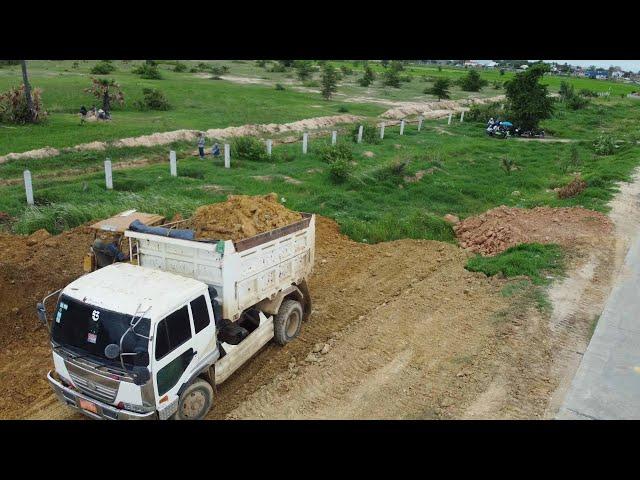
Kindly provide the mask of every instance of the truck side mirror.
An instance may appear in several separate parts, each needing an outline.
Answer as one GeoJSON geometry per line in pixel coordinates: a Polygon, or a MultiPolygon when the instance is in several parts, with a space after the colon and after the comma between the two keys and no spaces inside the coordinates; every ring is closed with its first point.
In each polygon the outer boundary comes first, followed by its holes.
{"type": "Polygon", "coordinates": [[[48,326],[46,310],[43,303],[39,302],[36,306],[37,314],[40,321],[42,323],[46,326],[48,326]]]}

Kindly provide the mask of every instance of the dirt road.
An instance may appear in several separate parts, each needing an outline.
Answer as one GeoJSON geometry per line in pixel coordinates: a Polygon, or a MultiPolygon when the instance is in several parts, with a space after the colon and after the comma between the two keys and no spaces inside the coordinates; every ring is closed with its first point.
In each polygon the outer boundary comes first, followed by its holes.
{"type": "MultiPolygon", "coordinates": [[[[598,242],[581,242],[581,251],[572,251],[570,276],[550,292],[556,313],[540,311],[530,290],[517,288],[522,279],[490,279],[463,269],[468,252],[454,245],[431,241],[403,240],[374,245],[358,244],[341,235],[334,221],[318,217],[315,273],[310,280],[315,309],[297,341],[283,348],[270,344],[220,388],[212,418],[551,418],[564,384],[573,374],[576,345],[586,345],[592,320],[605,297],[619,257],[625,250],[616,237],[594,227],[592,235],[598,242]],[[504,287],[513,287],[514,295],[506,297],[504,287]]],[[[33,306],[38,298],[80,274],[81,256],[90,240],[81,228],[56,237],[32,239],[35,243],[27,248],[28,239],[0,235],[3,283],[11,286],[0,297],[0,386],[7,394],[0,398],[0,418],[81,418],[56,402],[44,377],[52,362],[44,328],[37,329],[33,306]]],[[[613,204],[617,235],[623,218],[637,218],[638,211],[623,211],[625,189],[613,204]]]]}

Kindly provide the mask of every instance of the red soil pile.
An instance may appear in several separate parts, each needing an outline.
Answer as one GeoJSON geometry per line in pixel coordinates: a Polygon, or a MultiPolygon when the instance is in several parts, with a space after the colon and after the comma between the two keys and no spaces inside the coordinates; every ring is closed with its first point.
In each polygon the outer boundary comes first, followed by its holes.
{"type": "Polygon", "coordinates": [[[538,207],[531,209],[512,208],[501,206],[478,216],[467,218],[453,227],[461,247],[483,255],[492,256],[520,243],[555,243],[568,247],[573,247],[581,244],[596,245],[601,238],[612,231],[612,222],[605,214],[581,208],[562,208],[538,207]]]}

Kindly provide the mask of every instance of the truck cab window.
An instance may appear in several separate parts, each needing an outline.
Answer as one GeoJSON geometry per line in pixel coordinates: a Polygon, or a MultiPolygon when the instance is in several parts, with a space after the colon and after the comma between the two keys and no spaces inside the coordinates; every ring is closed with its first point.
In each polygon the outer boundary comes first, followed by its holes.
{"type": "Polygon", "coordinates": [[[210,322],[209,313],[207,306],[206,301],[204,296],[201,296],[191,302],[191,309],[193,317],[195,332],[196,334],[208,326],[210,322]]]}
{"type": "Polygon", "coordinates": [[[155,359],[159,360],[191,338],[191,329],[187,306],[186,305],[169,315],[158,324],[157,331],[155,355],[155,359]]]}

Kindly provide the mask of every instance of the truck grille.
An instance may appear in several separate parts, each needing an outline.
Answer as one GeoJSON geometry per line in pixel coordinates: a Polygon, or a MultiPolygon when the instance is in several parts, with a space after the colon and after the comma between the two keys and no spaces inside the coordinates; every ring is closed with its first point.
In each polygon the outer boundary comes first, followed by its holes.
{"type": "Polygon", "coordinates": [[[95,382],[90,381],[77,375],[70,373],[71,379],[75,386],[82,391],[82,392],[99,399],[106,403],[113,403],[117,394],[117,388],[115,389],[110,388],[95,382]]]}

